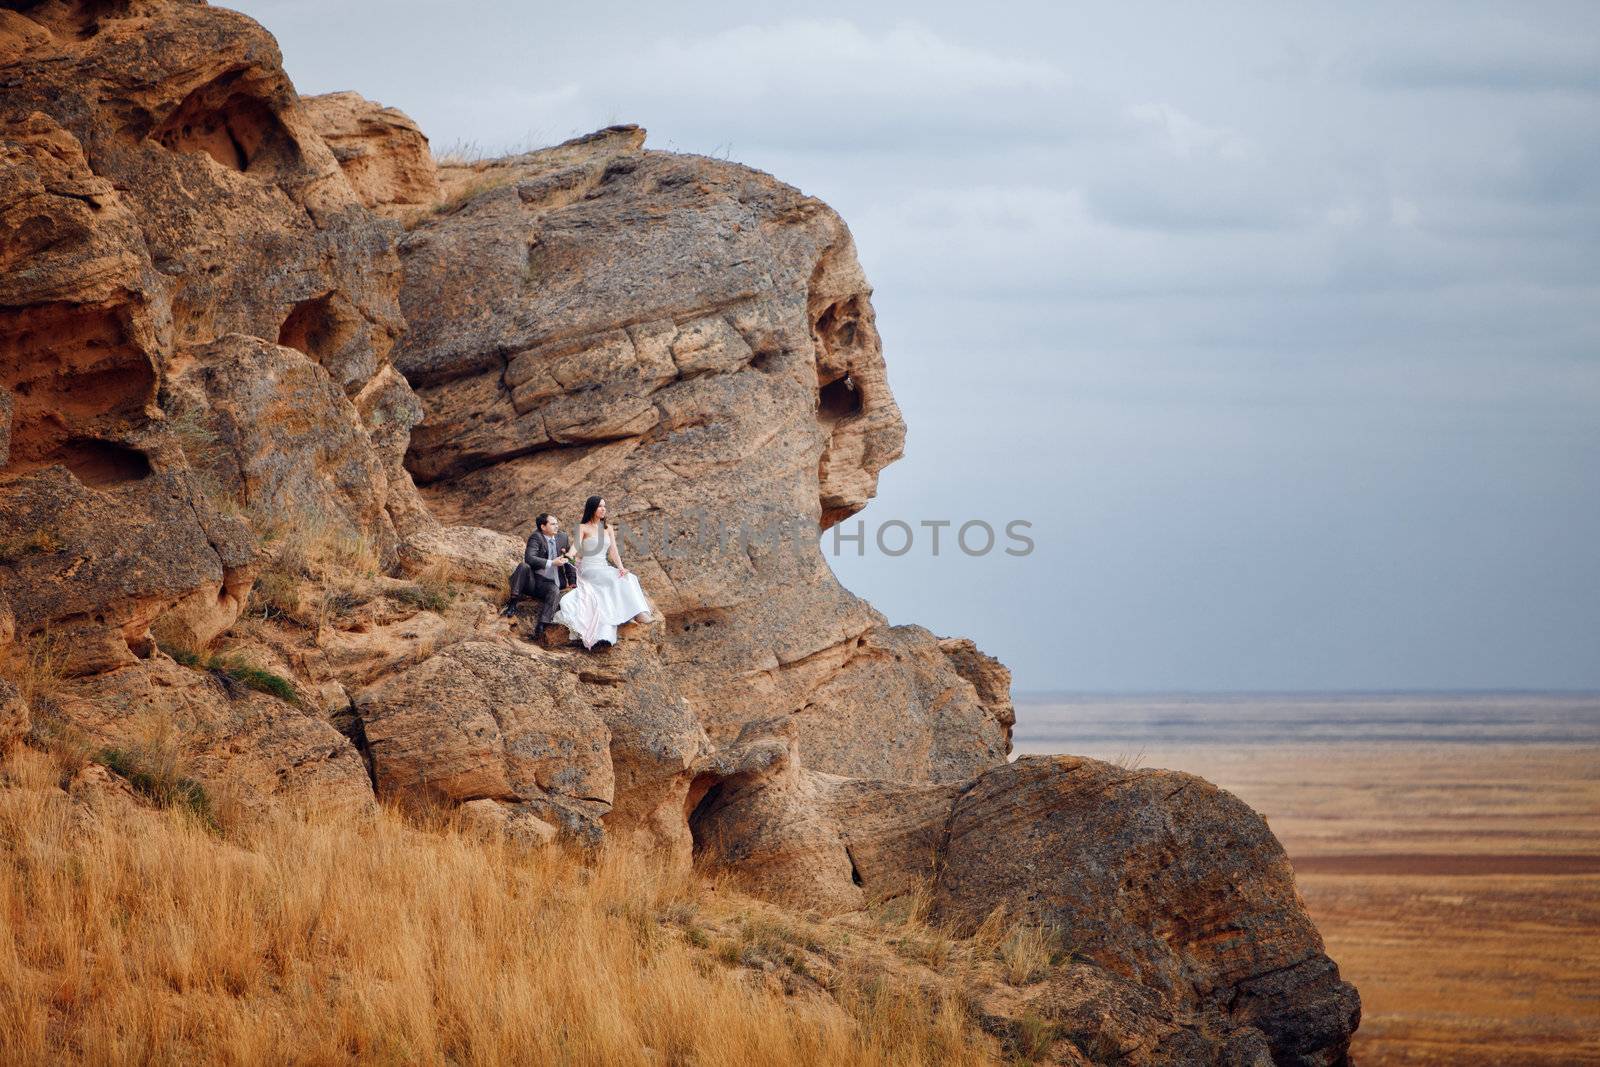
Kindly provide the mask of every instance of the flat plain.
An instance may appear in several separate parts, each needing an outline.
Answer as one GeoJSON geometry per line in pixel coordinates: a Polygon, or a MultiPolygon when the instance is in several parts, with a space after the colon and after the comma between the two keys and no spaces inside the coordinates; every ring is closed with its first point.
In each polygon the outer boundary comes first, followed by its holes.
{"type": "Polygon", "coordinates": [[[1219,784],[1262,813],[1291,856],[1302,896],[1342,973],[1362,992],[1363,1018],[1352,1051],[1359,1067],[1397,1065],[1600,1064],[1600,697],[1593,694],[1474,694],[1184,695],[1023,695],[1018,698],[1017,752],[1071,752],[1131,765],[1189,770],[1219,784]]]}

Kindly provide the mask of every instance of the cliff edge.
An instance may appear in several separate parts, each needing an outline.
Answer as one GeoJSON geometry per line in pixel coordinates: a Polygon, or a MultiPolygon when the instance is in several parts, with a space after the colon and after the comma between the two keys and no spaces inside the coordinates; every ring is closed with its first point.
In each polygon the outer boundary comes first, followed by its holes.
{"type": "Polygon", "coordinates": [[[967,640],[894,625],[836,581],[816,535],[864,506],[905,441],[850,231],[829,207],[765,174],[726,161],[646,149],[644,130],[622,125],[522,156],[439,164],[409,118],[351,93],[301,99],[268,32],[237,13],[176,0],[50,0],[0,6],[0,659],[0,740],[132,752],[159,733],[198,783],[247,807],[284,803],[363,816],[382,801],[441,804],[522,841],[625,845],[730,874],[771,900],[832,915],[915,894],[955,936],[972,936],[997,913],[1056,928],[1069,945],[1038,982],[973,990],[973,1011],[995,1034],[1044,1018],[1057,1062],[1344,1064],[1360,1011],[1298,897],[1287,857],[1259,814],[1200,778],[1063,756],[1010,761],[1009,672],[967,640]],[[593,656],[496,617],[499,595],[537,511],[571,515],[589,493],[603,493],[627,534],[626,555],[664,617],[593,656]]]}

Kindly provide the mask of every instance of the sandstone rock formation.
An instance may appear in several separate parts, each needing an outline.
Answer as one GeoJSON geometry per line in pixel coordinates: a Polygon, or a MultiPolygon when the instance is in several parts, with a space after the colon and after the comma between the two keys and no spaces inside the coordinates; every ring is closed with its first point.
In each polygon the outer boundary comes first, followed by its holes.
{"type": "Polygon", "coordinates": [[[1081,1045],[1102,1045],[1130,1063],[1226,1062],[1240,1048],[1258,1048],[1270,1063],[1339,1064],[1360,1015],[1356,990],[1340,978],[1298,896],[1287,856],[1260,816],[1229,794],[1193,775],[1167,771],[1132,771],[1081,757],[1025,757],[962,783],[881,782],[805,772],[791,749],[779,748],[765,763],[722,780],[695,810],[696,836],[751,887],[800,907],[844,910],[927,885],[935,922],[969,936],[995,914],[1053,929],[1070,957],[1047,985],[1014,1004],[1000,999],[988,1009],[1004,1019],[1030,1013],[1061,1028],[1081,1045]]]}
{"type": "Polygon", "coordinates": [[[362,720],[376,785],[381,792],[399,794],[428,791],[454,802],[494,800],[514,805],[535,816],[597,839],[614,794],[608,728],[590,705],[579,698],[577,679],[539,655],[503,643],[473,640],[453,645],[355,695],[355,706],[362,720]]]}
{"type": "Polygon", "coordinates": [[[1359,1010],[1300,905],[1283,851],[1256,814],[1200,779],[1063,758],[1010,763],[1010,672],[967,640],[896,625],[837,583],[816,538],[863,507],[905,440],[849,230],[827,206],[764,174],[724,161],[644,149],[644,131],[620,125],[536,153],[437,167],[411,120],[351,93],[299,99],[266,32],[242,15],[180,0],[46,0],[0,8],[0,671],[26,686],[0,680],[0,738],[166,755],[217,795],[367,812],[378,802],[437,799],[476,829],[533,843],[620,844],[730,869],[756,892],[828,913],[926,892],[938,919],[960,935],[1003,913],[1059,930],[1072,949],[1038,984],[974,991],[973,1004],[999,1033],[1039,1017],[1100,1058],[1132,1063],[1341,1063],[1359,1010]],[[553,509],[570,525],[590,492],[607,496],[631,564],[665,618],[595,655],[555,641],[536,646],[494,610],[535,512],[553,509]]]}
{"type": "Polygon", "coordinates": [[[441,518],[527,534],[537,511],[549,508],[571,524],[588,493],[604,493],[626,538],[625,552],[667,619],[664,665],[716,742],[730,741],[745,724],[781,715],[795,717],[807,766],[837,773],[915,779],[960,779],[1005,758],[1012,719],[1003,667],[988,661],[998,681],[979,691],[959,666],[972,658],[915,627],[888,628],[880,614],[840,586],[820,553],[815,534],[865,505],[881,468],[900,454],[905,431],[887,383],[867,288],[847,228],[828,207],[756,171],[709,159],[646,151],[637,127],[615,127],[549,150],[443,171],[449,207],[419,221],[400,245],[405,274],[400,297],[409,328],[394,358],[418,392],[426,414],[413,433],[407,464],[441,518]]]}
{"type": "Polygon", "coordinates": [[[383,107],[351,91],[301,98],[313,124],[332,152],[363,205],[385,217],[400,218],[411,212],[432,205],[439,197],[439,184],[427,138],[409,117],[394,108],[383,107]]]}
{"type": "MultiPolygon", "coordinates": [[[[180,3],[84,4],[53,1],[0,11],[0,224],[0,388],[7,396],[8,447],[0,473],[1,582],[21,639],[51,644],[51,671],[106,693],[52,700],[54,715],[91,734],[116,723],[104,705],[141,704],[143,691],[168,695],[173,664],[156,654],[150,628],[166,615],[188,640],[204,644],[236,621],[254,575],[261,535],[270,523],[303,523],[309,505],[323,505],[390,558],[398,540],[385,509],[384,465],[350,397],[377,411],[372,389],[410,390],[384,365],[399,329],[394,225],[367,212],[306,116],[265,30],[231,11],[180,3]]],[[[199,726],[187,736],[190,755],[218,772],[230,761],[251,785],[274,794],[334,748],[345,771],[361,768],[341,736],[272,698],[189,695],[165,710],[225,735],[245,711],[255,726],[235,733],[271,747],[203,741],[199,726]],[[252,758],[275,765],[265,777],[246,767],[252,758]]]]}

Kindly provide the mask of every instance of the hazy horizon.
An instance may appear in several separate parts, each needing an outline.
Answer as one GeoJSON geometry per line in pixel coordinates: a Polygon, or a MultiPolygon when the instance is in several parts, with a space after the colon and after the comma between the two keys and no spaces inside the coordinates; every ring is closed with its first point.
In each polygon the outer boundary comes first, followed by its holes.
{"type": "Polygon", "coordinates": [[[1029,519],[1037,550],[1025,558],[928,553],[831,557],[842,581],[896,621],[969,637],[1013,668],[1019,691],[1431,691],[1600,688],[1600,102],[1600,5],[1234,3],[1226,6],[999,3],[976,19],[966,4],[816,4],[804,11],[756,2],[540,11],[496,1],[471,7],[260,0],[236,4],[280,39],[286,67],[304,94],[351,89],[411,114],[440,150],[544,145],[618,121],[643,124],[651,147],[713,154],[764,169],[831,204],[850,225],[871,284],[892,385],[908,423],[907,457],[885,470],[864,523],[1029,519]]]}

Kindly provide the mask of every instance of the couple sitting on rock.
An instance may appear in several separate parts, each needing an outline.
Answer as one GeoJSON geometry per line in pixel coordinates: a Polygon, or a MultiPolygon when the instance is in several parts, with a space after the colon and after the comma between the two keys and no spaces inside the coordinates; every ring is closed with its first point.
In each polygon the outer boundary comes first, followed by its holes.
{"type": "Polygon", "coordinates": [[[524,596],[540,600],[540,611],[533,637],[537,641],[551,622],[566,626],[575,641],[581,641],[586,649],[616,643],[618,626],[629,621],[650,622],[652,610],[637,577],[621,564],[613,529],[606,520],[607,509],[602,497],[592,496],[586,500],[575,552],[567,535],[559,531],[559,521],[549,513],[540,514],[526,545],[524,563],[514,572],[508,614],[524,596]]]}

